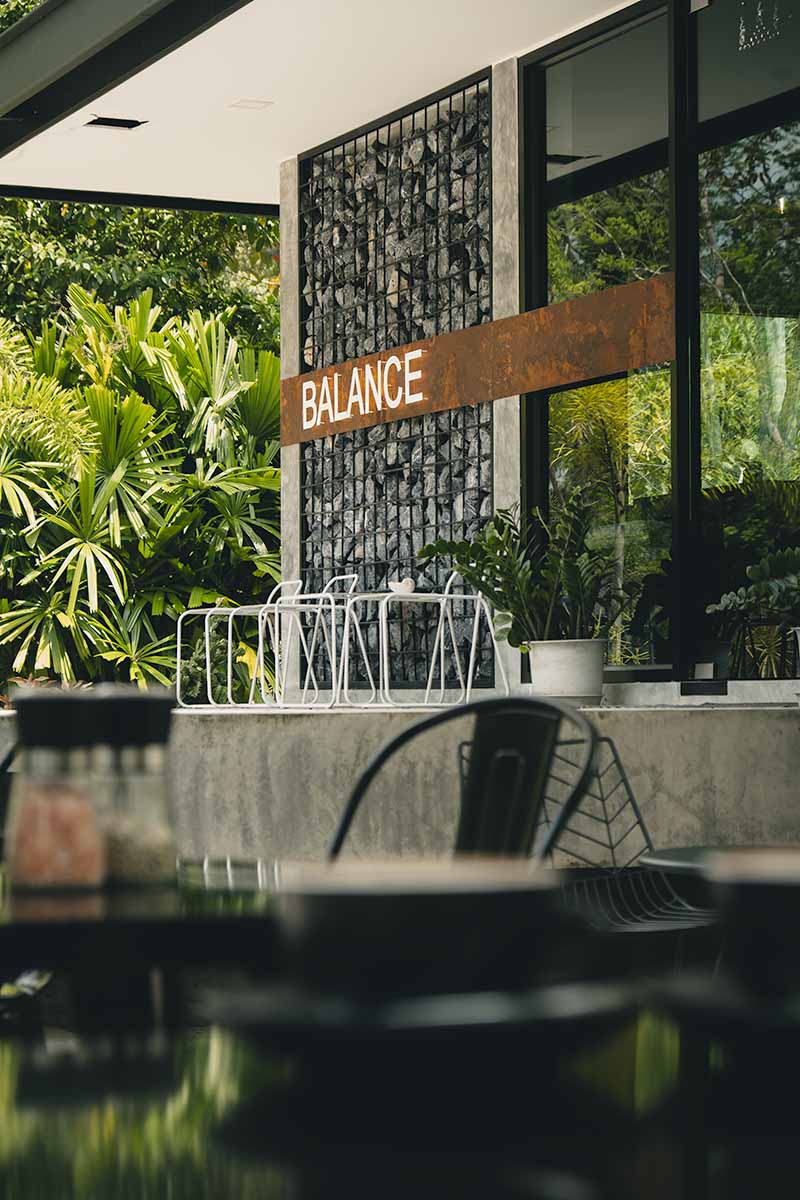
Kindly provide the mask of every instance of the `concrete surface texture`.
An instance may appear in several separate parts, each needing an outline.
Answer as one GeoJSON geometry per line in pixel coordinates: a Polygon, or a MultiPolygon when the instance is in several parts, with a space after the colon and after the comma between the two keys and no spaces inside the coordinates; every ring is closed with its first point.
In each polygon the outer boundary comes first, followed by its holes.
{"type": "MultiPolygon", "coordinates": [[[[518,59],[512,58],[492,67],[492,306],[494,320],[515,315],[520,312],[520,227],[518,59]]],[[[496,401],[493,406],[493,500],[495,509],[507,508],[519,504],[521,488],[521,445],[520,396],[511,396],[496,401]]],[[[521,681],[521,657],[504,643],[499,650],[512,688],[521,681]]]]}
{"type": "MultiPolygon", "coordinates": [[[[294,158],[281,163],[280,234],[281,286],[280,291],[281,347],[280,363],[282,379],[294,376],[300,372],[299,338],[298,193],[298,160],[294,158]]],[[[298,578],[300,569],[300,446],[284,447],[281,452],[281,490],[282,536],[281,540],[282,578],[288,580],[298,578]]]]}
{"type": "MultiPolygon", "coordinates": [[[[399,730],[422,717],[421,713],[208,714],[180,711],[175,716],[172,748],[177,822],[181,849],[186,855],[213,854],[318,857],[325,852],[350,789],[374,752],[399,730]]],[[[656,846],[783,842],[800,839],[800,708],[593,709],[599,731],[614,738],[656,846]]],[[[361,851],[446,850],[451,835],[457,777],[452,754],[430,736],[385,776],[385,789],[371,798],[368,819],[359,823],[355,848],[361,851]]]]}
{"type": "MultiPolygon", "coordinates": [[[[352,785],[375,751],[397,732],[425,715],[418,712],[351,712],[292,714],[176,711],[171,745],[174,801],[180,852],[185,855],[219,855],[317,858],[324,854],[352,785]]],[[[596,709],[588,712],[600,731],[615,740],[656,847],[698,844],[784,843],[800,840],[800,707],[713,708],[596,709]]],[[[446,852],[451,842],[458,784],[455,742],[427,735],[384,776],[354,829],[354,849],[361,853],[409,851],[446,852]]],[[[0,715],[0,755],[13,739],[13,714],[0,715]]]]}

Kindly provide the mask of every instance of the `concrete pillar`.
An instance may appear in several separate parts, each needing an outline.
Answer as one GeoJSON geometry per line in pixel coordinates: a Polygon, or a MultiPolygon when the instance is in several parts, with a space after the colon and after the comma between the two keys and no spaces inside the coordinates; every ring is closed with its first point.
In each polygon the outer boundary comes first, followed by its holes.
{"type": "MultiPolygon", "coordinates": [[[[281,378],[296,376],[300,372],[299,320],[298,160],[294,158],[283,162],[280,169],[280,264],[281,378]]],[[[282,575],[284,579],[298,578],[300,571],[300,446],[295,445],[281,449],[281,508],[282,512],[281,551],[282,575]]]]}
{"type": "MultiPolygon", "coordinates": [[[[518,59],[512,58],[492,66],[492,158],[493,318],[497,320],[520,313],[521,272],[520,253],[520,194],[519,161],[520,138],[518,92],[518,59]]],[[[493,409],[494,509],[512,507],[521,501],[521,441],[520,396],[512,396],[494,402],[493,409]]],[[[501,652],[512,689],[521,682],[521,655],[503,643],[501,652]]]]}
{"type": "MultiPolygon", "coordinates": [[[[298,159],[294,158],[282,162],[280,170],[280,260],[281,378],[293,377],[300,372],[300,309],[299,278],[298,159]]],[[[284,581],[301,578],[300,515],[301,494],[300,479],[300,445],[292,445],[281,449],[281,573],[284,581]]],[[[295,652],[288,666],[287,682],[291,688],[299,679],[299,657],[295,652]]]]}

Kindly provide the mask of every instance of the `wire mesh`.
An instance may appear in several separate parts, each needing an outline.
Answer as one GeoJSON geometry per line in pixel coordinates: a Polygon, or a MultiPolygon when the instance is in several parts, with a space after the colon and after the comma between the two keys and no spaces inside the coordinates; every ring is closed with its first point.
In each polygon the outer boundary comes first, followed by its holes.
{"type": "MultiPolygon", "coordinates": [[[[318,369],[355,357],[491,320],[491,84],[488,76],[302,161],[300,181],[301,290],[301,356],[305,369],[318,369]]],[[[301,446],[301,564],[307,588],[315,590],[339,570],[358,571],[360,590],[383,590],[390,579],[412,576],[423,591],[441,590],[449,573],[446,563],[422,569],[415,556],[425,543],[441,537],[460,540],[472,536],[492,514],[492,411],[489,403],[318,439],[301,446]]],[[[423,684],[436,623],[433,613],[419,606],[394,616],[389,636],[396,678],[412,687],[423,684]]],[[[479,648],[478,682],[493,682],[492,647],[484,640],[479,648]]],[[[377,665],[378,631],[374,617],[363,624],[367,646],[377,665]]],[[[459,639],[469,645],[471,611],[456,612],[459,639]]]]}

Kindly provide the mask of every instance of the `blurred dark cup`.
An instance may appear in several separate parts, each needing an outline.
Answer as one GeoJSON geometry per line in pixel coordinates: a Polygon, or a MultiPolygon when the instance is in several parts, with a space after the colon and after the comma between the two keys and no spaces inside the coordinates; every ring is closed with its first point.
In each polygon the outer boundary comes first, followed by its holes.
{"type": "Polygon", "coordinates": [[[569,927],[560,911],[558,872],[536,869],[525,861],[457,859],[425,862],[348,860],[332,864],[282,864],[278,869],[278,907],[294,981],[306,988],[367,1000],[483,990],[511,990],[529,985],[541,978],[567,938],[569,927]]]}
{"type": "Polygon", "coordinates": [[[731,976],[758,999],[773,999],[800,992],[800,846],[786,846],[737,848],[718,851],[708,856],[706,874],[719,904],[724,933],[724,967],[731,976]]]}

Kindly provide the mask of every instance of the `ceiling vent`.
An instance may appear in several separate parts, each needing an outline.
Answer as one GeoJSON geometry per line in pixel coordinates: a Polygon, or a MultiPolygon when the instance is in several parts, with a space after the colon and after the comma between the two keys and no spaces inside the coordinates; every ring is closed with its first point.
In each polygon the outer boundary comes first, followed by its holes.
{"type": "Polygon", "coordinates": [[[109,117],[102,117],[98,116],[85,123],[87,127],[104,128],[120,130],[133,130],[149,122],[135,119],[109,117]]]}

